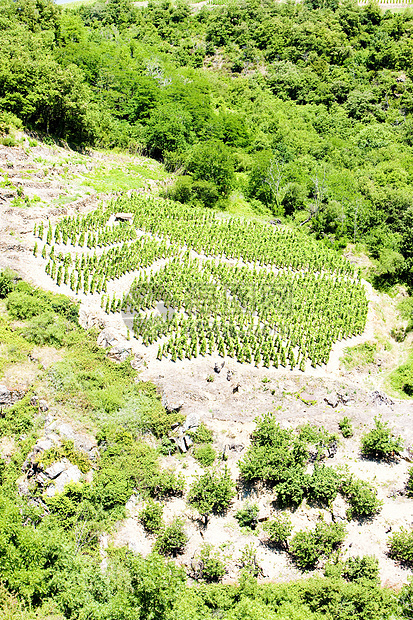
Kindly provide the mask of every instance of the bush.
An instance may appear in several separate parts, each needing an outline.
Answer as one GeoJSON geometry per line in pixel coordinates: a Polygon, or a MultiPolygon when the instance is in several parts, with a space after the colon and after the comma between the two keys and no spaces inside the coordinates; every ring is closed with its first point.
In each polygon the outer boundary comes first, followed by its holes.
{"type": "Polygon", "coordinates": [[[60,461],[65,458],[78,467],[82,473],[87,473],[90,469],[90,461],[85,453],[76,449],[72,440],[64,440],[61,446],[51,448],[41,453],[37,462],[45,469],[54,463],[60,461]]]}
{"type": "Polygon", "coordinates": [[[306,489],[308,482],[308,476],[304,473],[304,469],[300,467],[293,467],[286,469],[283,473],[283,481],[276,484],[275,489],[279,506],[284,507],[296,507],[301,503],[305,495],[306,489]]]}
{"type": "Polygon", "coordinates": [[[309,500],[322,506],[330,506],[336,497],[340,486],[340,478],[333,468],[323,465],[316,464],[313,472],[307,483],[307,492],[309,500]]]}
{"type": "Polygon", "coordinates": [[[380,579],[379,570],[378,559],[374,556],[365,555],[347,559],[343,564],[342,575],[347,581],[357,581],[363,579],[365,579],[379,583],[380,579]]]}
{"type": "Polygon", "coordinates": [[[4,298],[12,292],[15,286],[15,282],[16,276],[11,270],[5,269],[0,272],[0,298],[4,298]]]}
{"type": "Polygon", "coordinates": [[[160,533],[154,545],[154,550],[163,555],[176,557],[177,555],[182,553],[188,541],[188,538],[184,530],[184,521],[180,518],[175,518],[170,525],[165,527],[160,533]]]}
{"type": "MultiPolygon", "coordinates": [[[[282,483],[285,479],[291,482],[292,472],[298,473],[299,469],[303,469],[308,457],[308,453],[305,442],[296,436],[291,429],[282,429],[273,414],[267,414],[257,420],[257,425],[251,437],[251,444],[245,457],[239,464],[242,477],[248,481],[262,480],[272,484],[282,483]]],[[[285,496],[291,495],[286,488],[285,496]]],[[[279,493],[284,495],[283,489],[279,493]]]]}
{"type": "Polygon", "coordinates": [[[351,419],[346,416],[339,421],[338,425],[342,435],[344,438],[348,438],[353,436],[353,431],[351,419]]]}
{"type": "Polygon", "coordinates": [[[226,571],[224,563],[219,559],[218,554],[213,551],[213,546],[209,544],[205,543],[201,546],[200,553],[200,558],[197,570],[196,578],[204,580],[208,583],[215,582],[219,582],[225,574],[226,571]]]}
{"type": "Polygon", "coordinates": [[[404,563],[412,568],[413,564],[413,531],[402,528],[399,532],[395,532],[389,539],[388,546],[389,544],[389,555],[394,559],[404,563]]]}
{"type": "Polygon", "coordinates": [[[346,532],[344,525],[340,523],[334,523],[329,525],[322,522],[318,522],[314,530],[298,532],[292,539],[289,547],[292,558],[294,562],[300,570],[306,571],[315,569],[320,560],[330,557],[334,551],[342,544],[345,538],[346,532]]]}
{"type": "Polygon", "coordinates": [[[210,466],[214,463],[216,457],[216,453],[210,444],[203,444],[194,448],[193,453],[194,458],[202,465],[205,467],[210,466]]]}
{"type": "Polygon", "coordinates": [[[29,319],[44,312],[50,308],[46,302],[31,295],[23,292],[13,291],[7,296],[6,306],[8,311],[12,318],[22,320],[29,319]]]}
{"type": "Polygon", "coordinates": [[[161,505],[153,501],[149,501],[145,506],[139,513],[139,519],[145,529],[148,533],[153,534],[157,532],[162,528],[163,522],[163,509],[161,505]]]}
{"type": "Polygon", "coordinates": [[[284,549],[288,549],[288,538],[291,536],[293,529],[290,516],[286,513],[281,513],[272,520],[269,521],[264,524],[263,528],[267,533],[271,542],[276,546],[284,549]]]}
{"type": "Polygon", "coordinates": [[[47,311],[37,316],[33,317],[28,326],[22,333],[23,336],[30,341],[42,346],[47,345],[58,347],[62,347],[65,341],[66,333],[74,327],[65,319],[60,316],[55,314],[51,311],[47,311]]]}
{"type": "Polygon", "coordinates": [[[250,504],[246,503],[243,508],[242,508],[236,512],[235,517],[237,520],[240,527],[248,527],[252,529],[255,529],[258,523],[258,518],[257,520],[259,510],[257,504],[250,504]]]}
{"type": "Polygon", "coordinates": [[[408,480],[406,486],[407,497],[413,497],[413,467],[410,467],[408,471],[408,480]]]}
{"type": "Polygon", "coordinates": [[[382,460],[389,460],[394,458],[399,453],[403,446],[403,442],[401,437],[395,437],[392,432],[387,422],[382,422],[380,418],[375,417],[375,427],[362,437],[362,444],[361,451],[363,456],[370,458],[374,458],[382,460]]]}
{"type": "Polygon", "coordinates": [[[195,508],[204,518],[206,523],[210,513],[219,514],[224,513],[228,508],[232,499],[235,495],[235,485],[226,466],[223,471],[209,471],[202,475],[194,482],[189,491],[188,498],[189,504],[195,508]]]}
{"type": "Polygon", "coordinates": [[[207,427],[202,421],[197,428],[193,431],[188,431],[188,433],[194,442],[199,444],[212,443],[213,439],[213,431],[207,427]]]}
{"type": "Polygon", "coordinates": [[[149,491],[152,497],[159,499],[163,499],[174,496],[181,496],[185,488],[185,478],[181,473],[175,474],[172,470],[166,469],[155,474],[148,482],[149,491]]]}
{"type": "Polygon", "coordinates": [[[377,498],[377,491],[370,485],[362,480],[350,478],[342,482],[341,491],[346,498],[350,506],[347,512],[348,519],[358,518],[356,519],[370,518],[379,512],[383,502],[377,498]]]}

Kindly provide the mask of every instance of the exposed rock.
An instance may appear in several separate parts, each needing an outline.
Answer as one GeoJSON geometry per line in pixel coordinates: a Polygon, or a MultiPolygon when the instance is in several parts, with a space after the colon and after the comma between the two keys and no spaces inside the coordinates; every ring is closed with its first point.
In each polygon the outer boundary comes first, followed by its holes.
{"type": "Polygon", "coordinates": [[[347,516],[346,514],[347,510],[347,506],[345,501],[342,497],[338,495],[332,504],[331,511],[331,515],[334,522],[341,521],[347,521],[347,516]]]}
{"type": "Polygon", "coordinates": [[[174,394],[168,390],[164,390],[162,396],[162,405],[168,413],[179,412],[183,406],[183,401],[174,394]]]}
{"type": "Polygon", "coordinates": [[[113,360],[121,362],[125,361],[131,354],[132,348],[129,344],[128,345],[126,340],[125,342],[112,347],[108,354],[108,357],[113,360]]]}
{"type": "Polygon", "coordinates": [[[48,478],[53,479],[57,478],[61,473],[67,469],[68,463],[67,461],[60,461],[54,463],[45,469],[44,473],[48,478]]]}
{"type": "Polygon", "coordinates": [[[185,439],[186,438],[182,435],[178,435],[180,436],[174,437],[174,441],[179,450],[183,453],[186,453],[188,448],[187,447],[185,439]]]}
{"type": "Polygon", "coordinates": [[[198,415],[193,413],[188,415],[183,425],[182,426],[183,431],[185,432],[191,429],[191,430],[195,430],[200,424],[200,419],[198,415]]]}
{"type": "Polygon", "coordinates": [[[115,347],[119,342],[123,338],[119,332],[115,332],[114,330],[109,328],[105,328],[98,336],[97,341],[97,345],[104,348],[115,347]]]}
{"type": "Polygon", "coordinates": [[[30,493],[30,485],[28,480],[26,476],[21,476],[17,481],[17,489],[20,496],[28,496],[30,493]]]}
{"type": "Polygon", "coordinates": [[[226,375],[227,381],[230,381],[232,378],[233,374],[234,373],[230,370],[227,371],[227,377],[226,375]]]}
{"type": "Polygon", "coordinates": [[[60,435],[64,437],[73,441],[74,445],[77,449],[87,453],[92,458],[97,452],[97,443],[95,438],[76,431],[73,428],[69,423],[62,422],[56,426],[56,427],[60,435]]]}
{"type": "Polygon", "coordinates": [[[410,463],[413,462],[413,449],[409,446],[407,447],[399,453],[400,458],[410,463]]]}
{"type": "Polygon", "coordinates": [[[328,455],[329,458],[333,458],[337,452],[338,448],[338,443],[337,441],[333,441],[328,445],[327,449],[328,455]]]}
{"type": "Polygon", "coordinates": [[[52,497],[57,493],[63,492],[66,485],[71,482],[77,482],[82,478],[82,473],[76,465],[71,465],[64,471],[55,479],[53,484],[49,485],[46,490],[47,496],[52,497]]]}
{"type": "Polygon", "coordinates": [[[138,354],[135,354],[132,358],[130,362],[131,366],[134,370],[138,370],[142,365],[144,363],[145,359],[144,357],[138,354]]]}
{"type": "Polygon", "coordinates": [[[21,390],[10,390],[4,385],[0,385],[0,406],[10,406],[14,404],[23,398],[25,394],[25,392],[21,390]]]}
{"type": "Polygon", "coordinates": [[[328,395],[324,397],[324,401],[330,406],[333,408],[335,408],[337,407],[339,403],[339,399],[337,394],[328,394],[328,395]]]}
{"type": "Polygon", "coordinates": [[[105,324],[105,319],[102,311],[98,308],[89,307],[82,304],[79,310],[79,324],[85,329],[89,329],[92,327],[96,326],[100,328],[104,328],[105,324]]]}
{"type": "Polygon", "coordinates": [[[42,399],[38,401],[38,403],[39,411],[44,412],[48,411],[49,409],[48,403],[43,399],[42,399]]]}
{"type": "Polygon", "coordinates": [[[231,450],[237,452],[241,452],[243,451],[245,447],[243,444],[237,443],[233,441],[228,444],[227,445],[229,450],[231,450]]]}
{"type": "Polygon", "coordinates": [[[225,360],[221,363],[223,364],[219,364],[219,362],[216,362],[214,366],[214,372],[218,374],[219,374],[223,368],[225,364],[225,360]]]}
{"type": "Polygon", "coordinates": [[[390,406],[394,405],[394,401],[388,397],[382,392],[375,390],[370,395],[372,400],[374,404],[379,405],[385,405],[390,406]]]}

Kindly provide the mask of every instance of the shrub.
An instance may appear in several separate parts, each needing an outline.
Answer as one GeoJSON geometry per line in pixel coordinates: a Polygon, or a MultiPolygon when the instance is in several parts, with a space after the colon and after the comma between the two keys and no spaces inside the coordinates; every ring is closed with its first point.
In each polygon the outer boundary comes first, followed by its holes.
{"type": "Polygon", "coordinates": [[[194,442],[199,444],[212,443],[213,439],[213,431],[207,427],[202,421],[196,429],[192,431],[188,431],[188,433],[194,442]]]}
{"type": "Polygon", "coordinates": [[[389,539],[388,546],[389,544],[389,553],[392,558],[408,565],[409,566],[413,566],[413,531],[403,528],[399,531],[394,533],[389,539]]]}
{"type": "Polygon", "coordinates": [[[246,545],[242,551],[240,559],[240,566],[243,571],[256,578],[262,573],[262,570],[258,563],[256,555],[257,548],[252,543],[246,545]]]}
{"type": "Polygon", "coordinates": [[[15,282],[16,276],[12,271],[8,269],[3,269],[5,270],[0,271],[0,298],[4,298],[12,292],[15,286],[15,282]]]}
{"type": "Polygon", "coordinates": [[[277,502],[281,507],[298,506],[302,501],[305,495],[306,489],[308,482],[308,476],[304,473],[304,469],[300,467],[291,467],[282,472],[283,480],[274,486],[277,494],[277,502]]]}
{"type": "Polygon", "coordinates": [[[228,508],[235,493],[235,485],[226,466],[223,471],[209,471],[202,475],[194,482],[189,491],[188,498],[189,504],[195,508],[204,518],[206,523],[210,513],[219,514],[224,513],[228,508]]]}
{"type": "Polygon", "coordinates": [[[12,318],[22,320],[29,319],[44,312],[49,309],[47,303],[27,293],[17,291],[13,291],[7,296],[6,306],[8,311],[12,318]]]}
{"type": "Polygon", "coordinates": [[[377,498],[377,491],[370,484],[358,479],[350,478],[342,482],[341,489],[342,493],[344,494],[350,506],[347,512],[348,519],[358,518],[357,519],[374,517],[373,516],[378,513],[382,505],[382,501],[377,498]]]}
{"type": "Polygon", "coordinates": [[[238,510],[235,516],[238,522],[240,527],[248,527],[252,529],[256,528],[258,521],[257,516],[258,518],[259,509],[256,504],[251,504],[247,503],[239,510],[238,510]]]}
{"type": "Polygon", "coordinates": [[[353,431],[351,419],[346,416],[339,421],[338,425],[342,435],[344,438],[348,438],[353,436],[353,431]]]}
{"type": "Polygon", "coordinates": [[[205,467],[210,466],[214,463],[216,457],[216,453],[210,444],[204,444],[198,446],[194,448],[193,453],[194,458],[202,465],[205,467]]]}
{"type": "Polygon", "coordinates": [[[213,549],[212,545],[205,543],[200,547],[200,558],[196,578],[201,579],[209,583],[214,582],[219,582],[225,574],[225,565],[219,558],[217,553],[213,549]]]}
{"type": "Polygon", "coordinates": [[[160,533],[154,545],[154,550],[163,555],[176,557],[179,554],[183,552],[188,540],[188,538],[184,530],[184,521],[180,518],[175,518],[170,525],[165,527],[160,533]]]}
{"type": "Polygon", "coordinates": [[[313,472],[307,483],[307,492],[309,500],[317,504],[324,506],[330,506],[336,497],[340,486],[340,478],[333,468],[323,465],[316,464],[313,472]]]}
{"type": "Polygon", "coordinates": [[[77,466],[82,473],[87,473],[90,469],[90,461],[85,453],[76,449],[72,440],[64,440],[61,446],[54,447],[41,453],[38,462],[45,469],[52,464],[61,460],[64,458],[68,459],[72,464],[77,466]]]}
{"type": "Polygon", "coordinates": [[[4,409],[0,418],[0,436],[7,435],[19,435],[27,433],[33,428],[38,411],[37,407],[30,404],[32,394],[27,394],[24,398],[12,406],[4,409]]]}
{"type": "Polygon", "coordinates": [[[175,474],[172,470],[166,469],[155,474],[148,482],[148,488],[152,497],[159,499],[164,499],[169,497],[182,495],[185,488],[185,478],[181,473],[175,474]]]}
{"type": "Polygon", "coordinates": [[[290,516],[286,513],[281,513],[272,520],[269,521],[264,524],[263,528],[267,533],[271,542],[276,546],[284,549],[288,548],[288,538],[291,536],[293,528],[290,516]]]}
{"type": "Polygon", "coordinates": [[[304,441],[297,437],[291,429],[282,429],[273,414],[267,414],[257,420],[257,425],[251,437],[251,444],[244,459],[238,464],[243,478],[248,481],[261,480],[274,484],[280,483],[291,478],[291,471],[296,471],[304,466],[308,457],[308,452],[304,441]]]}
{"type": "Polygon", "coordinates": [[[378,559],[374,556],[364,555],[366,556],[358,556],[353,558],[349,558],[343,563],[342,576],[349,581],[357,581],[363,579],[365,579],[379,583],[379,572],[378,559]]]}
{"type": "Polygon", "coordinates": [[[370,431],[365,434],[362,438],[362,444],[361,451],[363,456],[370,458],[376,458],[382,460],[389,460],[395,457],[400,451],[403,445],[402,437],[395,437],[392,432],[387,422],[382,422],[380,418],[375,417],[375,427],[370,431]]]}
{"type": "Polygon", "coordinates": [[[163,522],[162,518],[163,516],[163,509],[161,505],[153,501],[148,501],[145,506],[139,513],[139,519],[145,529],[148,533],[153,534],[157,532],[162,528],[163,522]]]}
{"type": "Polygon", "coordinates": [[[334,523],[329,525],[323,522],[318,522],[314,530],[298,532],[292,539],[289,547],[290,553],[294,562],[300,570],[306,571],[315,569],[320,560],[330,557],[335,549],[337,549],[343,542],[345,538],[346,532],[344,525],[340,523],[334,523]]]}
{"type": "Polygon", "coordinates": [[[22,333],[25,338],[34,343],[42,346],[47,345],[58,347],[62,347],[65,341],[66,334],[73,326],[66,320],[60,316],[55,314],[51,311],[47,311],[37,316],[33,317],[28,326],[22,333]]]}

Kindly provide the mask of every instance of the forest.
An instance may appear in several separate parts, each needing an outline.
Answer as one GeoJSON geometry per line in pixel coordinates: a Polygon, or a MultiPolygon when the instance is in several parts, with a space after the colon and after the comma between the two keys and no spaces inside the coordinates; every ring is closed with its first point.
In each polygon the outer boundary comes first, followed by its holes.
{"type": "Polygon", "coordinates": [[[411,232],[413,221],[412,193],[413,99],[411,67],[413,15],[410,10],[384,13],[373,3],[359,7],[353,2],[307,0],[303,3],[240,2],[194,9],[185,3],[151,2],[142,9],[127,0],[112,0],[63,9],[46,0],[0,0],[0,107],[3,126],[13,123],[81,148],[94,147],[127,149],[160,159],[175,176],[175,184],[166,190],[168,197],[186,204],[236,210],[268,216],[278,216],[322,240],[329,247],[344,248],[350,241],[366,250],[374,262],[374,284],[387,287],[399,281],[411,286],[413,250],[411,232]]]}

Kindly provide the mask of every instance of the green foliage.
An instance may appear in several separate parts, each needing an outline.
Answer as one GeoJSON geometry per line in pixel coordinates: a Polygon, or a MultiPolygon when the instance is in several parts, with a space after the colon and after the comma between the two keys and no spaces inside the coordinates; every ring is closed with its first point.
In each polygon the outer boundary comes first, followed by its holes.
{"type": "Polygon", "coordinates": [[[91,464],[86,454],[81,451],[76,449],[72,440],[63,440],[61,446],[54,447],[41,453],[37,461],[44,469],[48,468],[52,464],[65,458],[78,467],[82,473],[87,473],[90,469],[91,464]]]}
{"type": "Polygon", "coordinates": [[[198,477],[189,489],[188,498],[189,504],[194,508],[207,520],[211,513],[218,514],[222,514],[228,509],[232,499],[235,495],[235,485],[226,466],[222,471],[217,470],[215,471],[210,470],[198,477]]]}
{"type": "Polygon", "coordinates": [[[175,518],[172,523],[161,530],[154,546],[154,550],[165,556],[171,556],[175,557],[183,552],[188,540],[187,536],[184,529],[184,521],[180,518],[175,518]]]}
{"type": "Polygon", "coordinates": [[[368,458],[374,458],[382,460],[390,460],[396,458],[402,448],[403,444],[402,438],[394,436],[387,422],[383,422],[380,418],[375,417],[375,425],[372,430],[363,435],[361,442],[361,451],[362,455],[368,458]]]}
{"type": "Polygon", "coordinates": [[[401,527],[401,530],[391,535],[388,542],[390,556],[394,559],[399,561],[409,566],[413,566],[413,532],[401,527]]]}
{"type": "Polygon", "coordinates": [[[66,340],[66,334],[73,328],[73,324],[72,324],[62,317],[53,313],[52,311],[47,311],[32,318],[27,327],[22,332],[24,337],[31,342],[41,346],[48,345],[58,347],[62,347],[66,340]]]}
{"type": "Polygon", "coordinates": [[[16,276],[11,270],[5,269],[0,270],[0,298],[2,299],[8,296],[13,290],[15,285],[15,280],[16,276]]]}
{"type": "Polygon", "coordinates": [[[19,401],[10,407],[4,409],[0,418],[0,436],[11,435],[19,435],[26,434],[34,428],[38,414],[38,408],[35,406],[30,404],[32,394],[28,393],[19,401]]]}
{"type": "Polygon", "coordinates": [[[148,501],[139,513],[139,519],[142,524],[147,532],[151,534],[155,534],[161,530],[163,523],[163,510],[162,505],[158,503],[153,501],[148,501]]]}
{"type": "Polygon", "coordinates": [[[349,438],[353,436],[353,430],[352,423],[351,419],[346,416],[344,416],[338,423],[341,433],[344,438],[349,438]]]}
{"type": "Polygon", "coordinates": [[[363,367],[375,363],[377,348],[377,343],[366,342],[354,347],[346,348],[344,352],[345,353],[342,359],[343,364],[348,371],[358,367],[363,367]]]}
{"type": "Polygon", "coordinates": [[[243,507],[236,512],[235,517],[238,522],[240,527],[245,527],[253,529],[257,528],[258,521],[257,516],[258,518],[259,509],[256,504],[251,504],[247,502],[243,507]]]}
{"type": "Polygon", "coordinates": [[[210,444],[202,444],[195,447],[193,451],[193,456],[202,466],[206,467],[211,466],[214,462],[216,458],[216,452],[210,444]]]}
{"type": "Polygon", "coordinates": [[[195,430],[191,430],[187,432],[196,444],[204,444],[213,442],[213,431],[206,426],[202,421],[195,430]]]}
{"type": "Polygon", "coordinates": [[[219,582],[225,574],[226,571],[224,562],[220,558],[218,552],[214,551],[213,546],[204,542],[200,547],[199,560],[199,564],[198,564],[196,577],[198,580],[202,580],[208,583],[219,582]]]}
{"type": "Polygon", "coordinates": [[[290,517],[288,513],[280,513],[273,519],[266,522],[263,526],[268,535],[270,541],[277,547],[284,549],[288,549],[288,540],[292,533],[293,529],[290,517]]]}
{"type": "Polygon", "coordinates": [[[333,553],[343,542],[345,538],[346,532],[344,525],[340,523],[335,523],[328,525],[323,522],[319,522],[313,530],[297,532],[290,541],[289,551],[295,564],[301,571],[313,570],[322,559],[328,559],[333,553]]]}
{"type": "Polygon", "coordinates": [[[335,470],[328,466],[316,464],[312,475],[308,478],[307,487],[307,494],[310,501],[325,507],[330,506],[336,497],[339,490],[341,481],[340,477],[335,470]]]}
{"type": "Polygon", "coordinates": [[[383,502],[377,498],[377,490],[365,481],[350,477],[342,482],[341,489],[349,504],[347,515],[349,519],[361,519],[374,517],[381,509],[383,502]]]}
{"type": "Polygon", "coordinates": [[[363,556],[351,557],[346,560],[343,565],[342,574],[345,579],[352,582],[366,579],[379,584],[380,578],[378,560],[375,556],[363,556]]]}
{"type": "Polygon", "coordinates": [[[392,386],[397,390],[401,392],[406,396],[413,397],[413,359],[411,355],[408,361],[397,368],[392,372],[390,377],[392,386]]]}

